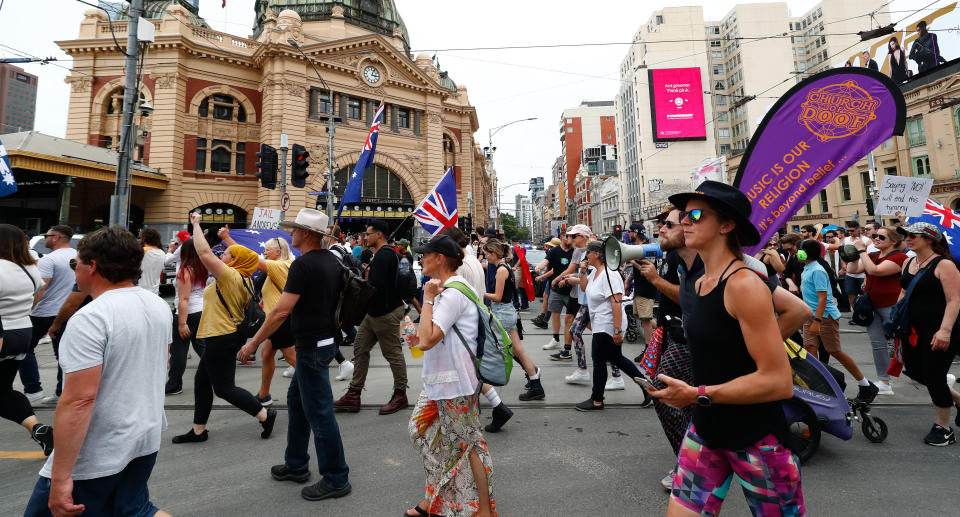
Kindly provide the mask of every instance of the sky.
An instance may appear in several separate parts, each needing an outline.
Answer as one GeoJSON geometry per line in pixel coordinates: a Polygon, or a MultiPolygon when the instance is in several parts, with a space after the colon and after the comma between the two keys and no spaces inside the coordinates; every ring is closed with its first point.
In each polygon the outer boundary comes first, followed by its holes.
{"type": "MultiPolygon", "coordinates": [[[[663,0],[652,2],[629,0],[593,0],[589,2],[565,0],[488,0],[484,1],[394,0],[409,30],[413,53],[437,54],[440,65],[458,84],[467,86],[470,102],[476,107],[480,126],[474,138],[484,147],[488,143],[488,130],[518,119],[536,117],[535,121],[519,122],[498,132],[492,139],[497,149],[494,160],[502,192],[503,210],[511,209],[515,194],[526,193],[530,177],[543,176],[550,185],[550,168],[561,151],[559,127],[562,111],[586,100],[613,100],[619,88],[619,66],[637,29],[647,22],[653,11],[664,7],[702,4],[707,20],[720,20],[738,2],[723,0],[706,2],[663,0]],[[479,47],[606,43],[602,45],[535,49],[469,50],[479,47]]],[[[20,53],[61,59],[55,64],[27,64],[19,66],[40,77],[35,130],[57,136],[65,135],[69,88],[63,79],[69,74],[70,60],[53,41],[75,38],[85,10],[91,8],[74,0],[0,0],[0,57],[19,57],[20,53]],[[38,18],[46,15],[42,31],[38,18]]],[[[200,0],[200,13],[214,29],[246,37],[252,32],[254,0],[227,0],[226,8],[221,8],[221,0],[200,0]]],[[[792,15],[800,15],[818,2],[811,0],[792,0],[787,2],[792,15]]],[[[893,10],[922,7],[906,0],[897,0],[890,5],[893,10]]]]}

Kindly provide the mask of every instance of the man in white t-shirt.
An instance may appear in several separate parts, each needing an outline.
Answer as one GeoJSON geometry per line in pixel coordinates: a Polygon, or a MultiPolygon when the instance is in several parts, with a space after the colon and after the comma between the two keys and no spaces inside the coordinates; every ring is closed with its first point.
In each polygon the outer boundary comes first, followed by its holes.
{"type": "Polygon", "coordinates": [[[87,235],[80,244],[76,265],[76,281],[80,290],[95,298],[74,315],[63,335],[60,362],[66,378],[60,404],[57,409],[57,421],[66,424],[54,429],[55,450],[44,465],[26,508],[25,517],[57,515],[167,515],[150,503],[147,482],[154,466],[166,420],[163,408],[167,352],[172,336],[172,314],[163,300],[135,286],[143,251],[134,235],[117,225],[87,235]],[[109,257],[123,257],[118,262],[109,257]]]}
{"type": "MultiPolygon", "coordinates": [[[[876,223],[868,223],[861,229],[858,223],[854,221],[847,221],[845,225],[846,227],[847,235],[843,240],[843,245],[853,245],[856,240],[862,241],[868,248],[872,247],[875,252],[876,248],[869,237],[875,230],[876,223]]],[[[853,273],[847,272],[844,282],[841,287],[843,291],[848,297],[849,305],[852,307],[857,296],[862,293],[862,288],[865,278],[865,273],[853,273]]]]}
{"type": "MultiPolygon", "coordinates": [[[[44,284],[36,298],[37,302],[29,315],[33,326],[30,351],[20,364],[19,371],[25,394],[31,403],[54,403],[57,399],[56,395],[61,391],[61,373],[58,369],[58,385],[55,394],[48,397],[44,396],[34,351],[40,339],[46,334],[67,297],[72,291],[74,283],[74,276],[70,266],[70,260],[76,258],[77,251],[69,246],[73,231],[71,227],[63,225],[57,225],[50,228],[44,236],[44,245],[53,251],[41,257],[37,265],[44,284]]],[[[59,342],[55,340],[53,344],[55,355],[59,356],[58,346],[59,342]]]]}

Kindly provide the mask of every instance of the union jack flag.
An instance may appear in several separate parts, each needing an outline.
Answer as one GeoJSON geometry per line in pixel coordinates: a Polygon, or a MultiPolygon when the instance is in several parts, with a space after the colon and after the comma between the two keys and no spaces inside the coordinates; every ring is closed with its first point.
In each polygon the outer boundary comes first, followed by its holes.
{"type": "Polygon", "coordinates": [[[456,183],[452,165],[436,185],[420,204],[413,214],[423,227],[434,237],[446,227],[455,227],[458,221],[457,204],[457,194],[456,183]]]}
{"type": "Polygon", "coordinates": [[[908,223],[911,224],[917,222],[927,222],[939,226],[944,235],[947,240],[951,253],[956,257],[960,256],[960,214],[953,210],[931,199],[927,199],[923,214],[919,217],[914,217],[908,218],[908,223]]]}
{"type": "Polygon", "coordinates": [[[369,131],[362,151],[354,168],[340,201],[338,209],[337,217],[339,217],[345,204],[359,202],[361,198],[364,171],[373,164],[377,140],[379,133],[381,120],[384,113],[384,106],[382,103],[378,108],[369,131]]]}

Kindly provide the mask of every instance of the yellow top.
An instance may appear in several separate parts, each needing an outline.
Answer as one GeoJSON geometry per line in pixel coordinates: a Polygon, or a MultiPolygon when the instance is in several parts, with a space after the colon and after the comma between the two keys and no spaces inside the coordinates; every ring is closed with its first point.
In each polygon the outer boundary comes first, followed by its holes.
{"type": "MultiPolygon", "coordinates": [[[[251,296],[244,284],[245,280],[238,271],[231,267],[224,267],[218,279],[205,288],[203,298],[204,308],[198,328],[197,338],[204,338],[220,336],[230,334],[237,330],[237,325],[243,318],[245,308],[251,296]],[[216,291],[218,284],[224,300],[230,308],[229,316],[216,291]]],[[[253,288],[248,283],[247,287],[253,288]]]]}
{"type": "Polygon", "coordinates": [[[288,277],[289,269],[292,261],[274,260],[265,260],[267,278],[263,284],[262,293],[263,304],[265,313],[269,313],[276,305],[279,300],[288,277]]]}

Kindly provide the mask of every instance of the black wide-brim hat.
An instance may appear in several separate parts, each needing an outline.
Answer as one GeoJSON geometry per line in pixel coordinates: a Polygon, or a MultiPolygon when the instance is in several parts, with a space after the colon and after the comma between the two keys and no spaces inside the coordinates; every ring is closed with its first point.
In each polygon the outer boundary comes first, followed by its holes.
{"type": "Polygon", "coordinates": [[[668,199],[670,203],[681,210],[685,210],[688,201],[699,198],[708,199],[720,204],[727,208],[736,223],[735,231],[739,234],[741,245],[746,246],[751,246],[760,242],[760,234],[756,227],[749,220],[752,210],[751,204],[745,195],[741,191],[734,187],[720,182],[707,180],[700,184],[695,191],[671,195],[668,199]]]}

